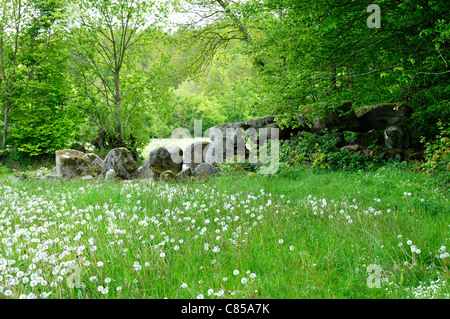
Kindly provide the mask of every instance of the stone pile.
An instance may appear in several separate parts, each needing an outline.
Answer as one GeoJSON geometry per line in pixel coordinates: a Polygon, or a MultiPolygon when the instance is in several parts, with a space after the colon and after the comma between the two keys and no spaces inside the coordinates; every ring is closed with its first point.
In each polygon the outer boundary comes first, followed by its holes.
{"type": "Polygon", "coordinates": [[[270,138],[279,139],[287,139],[294,133],[302,130],[322,135],[326,131],[336,130],[340,132],[348,131],[356,133],[347,145],[341,147],[351,151],[361,151],[375,145],[386,148],[397,158],[401,158],[399,150],[408,149],[410,142],[409,131],[400,124],[411,116],[412,110],[406,103],[386,103],[352,109],[352,103],[345,103],[340,107],[309,119],[303,115],[297,116],[300,124],[296,129],[285,128],[281,129],[275,120],[275,116],[268,116],[263,118],[223,124],[210,128],[209,135],[212,142],[206,141],[200,141],[190,144],[183,151],[179,146],[160,147],[151,151],[142,166],[138,164],[129,150],[123,147],[111,150],[103,160],[95,154],[91,153],[85,154],[79,151],[68,149],[56,151],[56,167],[53,174],[47,177],[69,178],[80,177],[84,179],[99,177],[110,179],[130,180],[139,179],[160,179],[166,181],[184,181],[191,178],[206,179],[221,172],[217,164],[235,160],[230,155],[247,159],[252,155],[256,145],[261,146],[261,138],[268,142],[270,138]]]}

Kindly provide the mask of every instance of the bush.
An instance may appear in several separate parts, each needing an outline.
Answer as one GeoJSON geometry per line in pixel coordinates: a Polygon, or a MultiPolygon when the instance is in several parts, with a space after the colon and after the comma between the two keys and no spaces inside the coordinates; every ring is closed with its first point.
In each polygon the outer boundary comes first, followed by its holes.
{"type": "Polygon", "coordinates": [[[422,165],[423,169],[430,172],[450,172],[450,127],[448,127],[441,122],[438,122],[438,126],[439,132],[433,141],[426,142],[424,137],[421,138],[421,142],[425,144],[425,160],[422,165]]]}
{"type": "Polygon", "coordinates": [[[364,156],[358,153],[351,152],[347,150],[339,150],[334,152],[330,152],[327,156],[327,162],[330,168],[336,170],[358,170],[363,169],[367,167],[368,159],[364,156]]]}
{"type": "Polygon", "coordinates": [[[73,125],[72,121],[53,110],[46,108],[39,109],[35,113],[25,108],[23,112],[16,116],[14,126],[10,132],[10,142],[17,147],[17,150],[25,155],[34,156],[38,156],[44,154],[54,154],[55,151],[64,148],[67,140],[70,139],[73,132],[73,125]],[[47,111],[48,115],[42,115],[47,113],[43,111],[47,111]]]}
{"type": "Polygon", "coordinates": [[[319,135],[314,133],[305,132],[301,132],[294,136],[289,140],[283,142],[281,146],[281,152],[280,157],[282,162],[292,166],[305,165],[324,169],[341,170],[345,171],[372,168],[379,166],[382,161],[378,158],[373,158],[356,152],[352,152],[348,150],[339,148],[343,140],[342,136],[335,131],[333,132],[327,132],[323,135],[319,135]]]}
{"type": "Polygon", "coordinates": [[[237,156],[234,156],[234,161],[229,163],[225,162],[219,165],[219,167],[222,172],[226,174],[228,173],[235,174],[240,174],[257,173],[259,166],[258,164],[252,163],[251,163],[247,160],[244,161],[246,162],[240,163],[237,162],[237,156]]]}
{"type": "Polygon", "coordinates": [[[343,141],[337,132],[328,132],[323,135],[302,131],[282,142],[280,149],[280,160],[290,165],[296,165],[300,164],[311,165],[315,162],[317,167],[323,165],[324,155],[332,151],[336,150],[338,145],[343,141]]]}

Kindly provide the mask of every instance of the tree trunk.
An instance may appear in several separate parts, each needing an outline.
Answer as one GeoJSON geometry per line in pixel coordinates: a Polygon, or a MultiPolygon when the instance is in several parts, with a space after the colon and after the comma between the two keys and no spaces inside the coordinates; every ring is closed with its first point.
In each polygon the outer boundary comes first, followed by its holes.
{"type": "Polygon", "coordinates": [[[3,132],[2,149],[5,150],[6,148],[6,142],[7,134],[7,130],[9,107],[9,103],[8,101],[6,107],[5,105],[4,114],[4,125],[3,132]]]}
{"type": "Polygon", "coordinates": [[[120,71],[116,70],[115,73],[115,80],[114,78],[115,86],[115,94],[116,114],[116,119],[117,123],[116,130],[117,136],[119,140],[122,140],[122,132],[121,111],[121,106],[120,85],[120,71]]]}

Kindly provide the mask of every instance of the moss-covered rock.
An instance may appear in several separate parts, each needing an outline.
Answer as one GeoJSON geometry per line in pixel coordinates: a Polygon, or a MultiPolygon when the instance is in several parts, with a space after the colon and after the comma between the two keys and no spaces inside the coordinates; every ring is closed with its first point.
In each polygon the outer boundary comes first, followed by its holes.
{"type": "Polygon", "coordinates": [[[376,130],[374,129],[367,132],[361,132],[359,133],[350,140],[350,144],[357,144],[363,147],[368,147],[372,145],[378,145],[382,144],[383,138],[383,134],[380,130],[376,130]]]}
{"type": "Polygon", "coordinates": [[[90,175],[92,176],[95,175],[95,169],[91,163],[88,157],[83,153],[79,151],[71,149],[58,150],[55,155],[56,163],[56,175],[63,178],[72,178],[85,176],[90,175]]]}
{"type": "Polygon", "coordinates": [[[167,170],[160,175],[160,179],[161,181],[172,182],[176,181],[176,176],[173,171],[167,170]]]}
{"type": "Polygon", "coordinates": [[[128,180],[136,178],[136,173],[138,168],[138,164],[134,159],[131,153],[128,149],[122,147],[120,148],[116,148],[110,151],[104,160],[102,175],[105,175],[108,170],[113,169],[116,173],[118,178],[128,180]]]}
{"type": "MultiPolygon", "coordinates": [[[[159,147],[149,153],[149,155],[144,163],[142,171],[146,175],[146,170],[151,169],[155,173],[161,174],[169,170],[176,174],[182,170],[182,158],[178,159],[180,160],[176,164],[172,158],[171,152],[167,148],[163,147],[159,147]]],[[[178,148],[174,151],[178,152],[178,148]]]]}
{"type": "Polygon", "coordinates": [[[193,173],[192,171],[189,167],[185,169],[184,169],[177,174],[176,177],[178,181],[187,181],[193,177],[193,173]]]}
{"type": "Polygon", "coordinates": [[[360,124],[358,130],[359,131],[366,132],[373,129],[381,130],[385,130],[389,126],[398,124],[403,121],[409,118],[412,114],[412,108],[408,105],[404,103],[385,103],[357,108],[354,111],[360,124]]]}
{"type": "Polygon", "coordinates": [[[101,174],[103,170],[103,161],[97,154],[93,153],[89,153],[84,155],[90,160],[91,164],[93,166],[95,173],[94,177],[95,176],[101,175],[101,174]]]}
{"type": "Polygon", "coordinates": [[[384,134],[385,146],[389,148],[401,148],[405,149],[409,147],[410,140],[409,136],[409,132],[406,129],[399,126],[398,126],[393,125],[388,127],[384,130],[384,134]]]}

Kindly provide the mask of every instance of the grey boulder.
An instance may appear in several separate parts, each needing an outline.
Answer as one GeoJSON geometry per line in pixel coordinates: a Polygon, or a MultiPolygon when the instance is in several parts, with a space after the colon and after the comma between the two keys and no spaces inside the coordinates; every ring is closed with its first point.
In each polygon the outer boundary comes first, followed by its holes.
{"type": "Polygon", "coordinates": [[[409,141],[410,143],[409,135],[408,131],[404,128],[397,126],[390,126],[384,130],[384,134],[385,146],[391,149],[405,149],[409,147],[409,141]]]}
{"type": "Polygon", "coordinates": [[[122,147],[120,148],[116,148],[110,151],[107,155],[104,160],[102,175],[106,174],[108,170],[113,169],[116,173],[117,177],[123,179],[127,180],[134,179],[136,176],[138,165],[134,159],[131,153],[127,148],[122,147]]]}
{"type": "Polygon", "coordinates": [[[176,176],[173,171],[168,170],[164,172],[160,175],[160,180],[163,181],[169,182],[174,181],[176,180],[176,176]]]}
{"type": "Polygon", "coordinates": [[[383,135],[382,131],[373,129],[367,132],[361,132],[357,133],[357,135],[350,139],[349,143],[352,144],[356,144],[360,145],[364,147],[368,147],[372,145],[380,145],[383,140],[383,135]]]}
{"type": "MultiPolygon", "coordinates": [[[[147,170],[150,169],[154,172],[160,174],[164,173],[164,172],[169,170],[175,173],[181,172],[182,168],[182,163],[181,158],[179,163],[174,162],[171,152],[166,148],[164,147],[160,147],[150,152],[143,166],[142,171],[143,174],[147,174],[147,170]]],[[[175,152],[178,152],[178,149],[170,149],[175,152]]]]}
{"type": "Polygon", "coordinates": [[[97,154],[93,153],[87,153],[86,156],[90,161],[92,166],[93,166],[95,172],[95,176],[97,176],[101,174],[103,170],[103,166],[104,162],[97,154]]]}
{"type": "Polygon", "coordinates": [[[83,153],[79,151],[71,149],[60,150],[55,152],[56,160],[56,176],[64,178],[72,178],[86,176],[95,174],[95,170],[91,162],[87,156],[83,153]]]}
{"type": "Polygon", "coordinates": [[[105,180],[112,180],[116,178],[116,174],[117,175],[115,170],[113,169],[108,169],[105,174],[105,180]]]}
{"type": "Polygon", "coordinates": [[[382,103],[384,104],[379,104],[355,109],[355,113],[358,118],[360,124],[358,130],[361,131],[366,132],[372,129],[384,130],[390,126],[395,125],[409,118],[412,114],[412,108],[408,105],[404,103],[382,103]]]}

